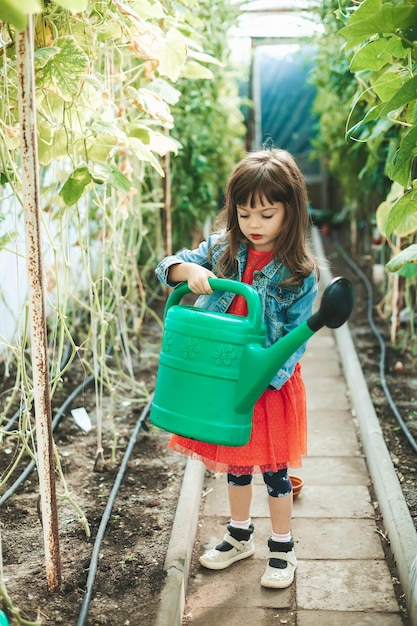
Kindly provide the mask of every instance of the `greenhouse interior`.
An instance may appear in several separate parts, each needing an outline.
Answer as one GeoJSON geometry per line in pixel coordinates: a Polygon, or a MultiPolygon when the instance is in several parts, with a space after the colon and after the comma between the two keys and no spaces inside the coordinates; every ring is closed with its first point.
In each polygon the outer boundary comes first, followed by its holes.
{"type": "MultiPolygon", "coordinates": [[[[417,410],[417,0],[101,0],[0,0],[1,55],[0,144],[0,626],[78,625],[234,626],[248,615],[248,624],[340,624],[417,625],[417,410]],[[249,611],[242,598],[229,600],[238,613],[220,612],[221,594],[206,607],[216,578],[203,579],[198,554],[204,540],[196,520],[187,534],[191,546],[181,563],[182,583],[173,593],[167,564],[192,453],[180,454],[171,447],[177,431],[153,424],[155,384],[170,362],[177,324],[185,342],[181,358],[192,364],[177,366],[172,389],[163,389],[163,404],[194,397],[193,417],[206,405],[225,403],[226,371],[239,353],[241,314],[248,318],[244,343],[266,334],[258,366],[257,348],[243,349],[242,361],[253,359],[235,394],[245,394],[271,345],[310,321],[299,313],[314,266],[319,297],[327,302],[326,275],[342,277],[328,306],[341,311],[337,322],[321,320],[322,305],[300,344],[309,356],[311,334],[349,332],[401,503],[384,505],[372,467],[375,450],[362,441],[355,407],[350,412],[364,462],[372,474],[365,492],[379,525],[376,533],[392,586],[389,606],[353,598],[347,609],[302,603],[301,582],[292,595],[262,596],[249,611]],[[287,154],[305,184],[304,201],[271,187],[244,189],[233,188],[233,176],[251,155],[287,154]],[[212,305],[225,325],[235,320],[233,345],[216,349],[217,366],[203,367],[201,387],[214,395],[206,401],[192,375],[217,318],[194,338],[193,319],[212,305]],[[249,277],[239,274],[241,249],[268,256],[282,283],[256,287],[260,267],[249,277]],[[229,315],[213,279],[254,283],[263,306],[236,290],[229,315]],[[257,215],[274,243],[260,243],[265,234],[249,234],[257,215]],[[178,596],[176,614],[163,611],[166,589],[178,596]],[[171,301],[174,284],[186,282],[184,294],[171,301]],[[178,310],[189,312],[190,322],[174,320],[178,310]],[[296,231],[306,221],[305,242],[296,231]],[[290,218],[294,205],[305,217],[290,218]],[[259,332],[248,326],[261,316],[259,332]],[[245,313],[235,313],[246,298],[245,313]]],[[[289,359],[273,371],[250,406],[250,415],[278,376],[298,353],[294,344],[289,359]]],[[[309,494],[309,474],[304,471],[304,494],[294,499],[294,507],[309,494]]],[[[218,477],[214,465],[207,465],[205,479],[218,477]]],[[[342,597],[351,583],[337,579],[342,597]]],[[[304,572],[302,551],[295,585],[304,572]]],[[[192,503],[202,516],[204,498],[192,503]]],[[[339,544],[352,542],[340,533],[339,544]]]]}

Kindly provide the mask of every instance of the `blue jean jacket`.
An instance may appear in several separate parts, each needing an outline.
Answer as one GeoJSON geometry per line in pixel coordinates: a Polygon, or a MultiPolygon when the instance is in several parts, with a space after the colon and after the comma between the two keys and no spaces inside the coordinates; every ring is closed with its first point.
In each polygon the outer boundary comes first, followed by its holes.
{"type": "MultiPolygon", "coordinates": [[[[262,303],[262,318],[266,328],[266,338],[265,347],[269,347],[281,337],[289,332],[312,315],[313,305],[317,292],[317,278],[314,272],[304,279],[302,285],[281,286],[282,282],[289,277],[289,270],[281,264],[272,261],[260,271],[255,271],[252,285],[259,295],[262,303]]],[[[198,264],[216,273],[217,263],[225,247],[220,235],[212,235],[195,250],[183,250],[174,255],[166,257],[158,264],[155,271],[160,283],[172,288],[176,285],[168,282],[168,273],[171,266],[183,262],[190,262],[198,264]]],[[[226,312],[235,294],[216,290],[212,294],[199,296],[195,305],[215,312],[226,312]]],[[[305,352],[306,344],[295,351],[273,378],[270,384],[278,390],[291,376],[297,363],[305,352]]],[[[246,265],[248,252],[247,244],[240,245],[236,258],[238,269],[236,280],[241,280],[246,265]]]]}

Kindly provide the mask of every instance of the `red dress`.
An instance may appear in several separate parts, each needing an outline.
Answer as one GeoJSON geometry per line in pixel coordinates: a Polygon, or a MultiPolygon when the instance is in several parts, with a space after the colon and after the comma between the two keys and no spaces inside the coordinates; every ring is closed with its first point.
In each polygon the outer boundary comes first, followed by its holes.
{"type": "MultiPolygon", "coordinates": [[[[301,375],[301,367],[297,363],[293,376],[278,390],[266,390],[254,406],[252,433],[250,440],[246,445],[238,447],[217,445],[198,441],[177,435],[173,435],[169,443],[169,448],[204,462],[207,467],[216,472],[229,472],[235,474],[249,474],[256,472],[276,471],[288,467],[301,467],[301,458],[307,452],[307,429],[305,388],[301,375]]],[[[252,284],[254,270],[260,270],[273,259],[273,252],[261,252],[249,249],[248,261],[241,282],[252,284]]],[[[247,315],[247,307],[245,299],[241,296],[235,296],[227,312],[239,315],[247,315]]]]}

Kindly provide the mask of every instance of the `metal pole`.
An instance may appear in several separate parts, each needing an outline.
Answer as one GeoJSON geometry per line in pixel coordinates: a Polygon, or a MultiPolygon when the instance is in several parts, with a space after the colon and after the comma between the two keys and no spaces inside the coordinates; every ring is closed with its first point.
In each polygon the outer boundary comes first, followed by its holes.
{"type": "Polygon", "coordinates": [[[52,416],[50,398],[48,373],[47,342],[42,260],[40,215],[39,165],[37,155],[36,113],[34,79],[32,18],[28,16],[28,28],[24,31],[17,31],[17,47],[19,110],[21,140],[22,182],[25,228],[29,303],[31,327],[31,343],[34,403],[36,423],[37,459],[45,552],[47,582],[49,591],[57,591],[61,584],[61,571],[55,477],[54,448],[52,432],[52,416]]]}

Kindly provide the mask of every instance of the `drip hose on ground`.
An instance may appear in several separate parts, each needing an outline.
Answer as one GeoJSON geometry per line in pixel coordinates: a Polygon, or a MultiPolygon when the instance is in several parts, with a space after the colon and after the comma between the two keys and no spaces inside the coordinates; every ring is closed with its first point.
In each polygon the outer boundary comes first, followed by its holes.
{"type": "MultiPolygon", "coordinates": [[[[52,422],[52,429],[54,431],[65,414],[66,410],[80,393],[95,380],[94,375],[90,375],[79,385],[78,385],[61,406],[54,418],[52,422]]],[[[14,493],[17,489],[26,479],[31,473],[37,464],[32,460],[26,467],[15,482],[11,486],[2,496],[0,499],[0,506],[4,504],[14,493]]]]}
{"type": "Polygon", "coordinates": [[[408,442],[416,454],[417,452],[417,443],[398,410],[396,405],[392,397],[387,383],[385,374],[386,352],[386,344],[373,319],[373,310],[374,306],[373,299],[373,291],[372,284],[364,273],[348,255],[341,245],[336,233],[332,233],[332,239],[340,255],[343,259],[360,279],[363,283],[367,292],[367,315],[368,323],[373,333],[377,339],[380,347],[379,374],[382,388],[390,407],[408,442]]]}
{"type": "MultiPolygon", "coordinates": [[[[16,420],[20,417],[24,410],[25,410],[26,406],[22,406],[24,407],[19,408],[2,429],[7,432],[11,430],[16,420]]],[[[60,365],[61,371],[68,363],[71,355],[70,344],[67,344],[63,358],[60,365]]]]}
{"type": "Polygon", "coordinates": [[[91,601],[99,554],[100,549],[108,521],[117,495],[124,477],[128,462],[135,446],[138,435],[149,412],[153,397],[153,393],[150,399],[144,408],[138,420],[130,438],[128,445],[117,475],[99,526],[92,553],[86,585],[86,589],[79,616],[76,626],[85,626],[87,617],[89,605],[91,601]]]}

